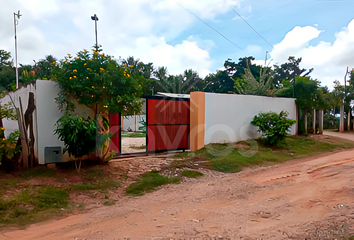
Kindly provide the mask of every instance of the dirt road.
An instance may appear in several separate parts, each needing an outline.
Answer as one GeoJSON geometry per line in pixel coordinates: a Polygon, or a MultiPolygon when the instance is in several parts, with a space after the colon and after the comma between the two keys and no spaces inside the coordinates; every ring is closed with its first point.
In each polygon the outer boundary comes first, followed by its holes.
{"type": "Polygon", "coordinates": [[[237,174],[226,174],[204,170],[205,176],[196,180],[192,179],[177,185],[165,186],[157,191],[138,197],[124,197],[113,206],[94,209],[85,214],[74,215],[64,219],[50,221],[29,226],[26,230],[5,231],[0,233],[0,239],[183,239],[331,239],[350,236],[354,236],[354,150],[340,152],[324,155],[319,157],[296,160],[274,166],[255,169],[249,169],[237,174]]]}

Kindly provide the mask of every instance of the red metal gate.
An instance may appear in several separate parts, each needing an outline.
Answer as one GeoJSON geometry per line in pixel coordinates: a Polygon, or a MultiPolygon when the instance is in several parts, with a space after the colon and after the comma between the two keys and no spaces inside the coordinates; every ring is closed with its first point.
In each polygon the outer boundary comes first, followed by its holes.
{"type": "Polygon", "coordinates": [[[110,114],[110,133],[112,134],[111,139],[110,145],[109,147],[110,151],[114,150],[116,154],[114,155],[120,155],[121,153],[121,114],[117,113],[119,114],[110,114]]]}
{"type": "Polygon", "coordinates": [[[147,152],[156,152],[172,150],[184,150],[189,149],[190,112],[190,99],[153,96],[146,98],[146,122],[147,126],[146,133],[147,133],[146,140],[146,148],[147,152]]]}

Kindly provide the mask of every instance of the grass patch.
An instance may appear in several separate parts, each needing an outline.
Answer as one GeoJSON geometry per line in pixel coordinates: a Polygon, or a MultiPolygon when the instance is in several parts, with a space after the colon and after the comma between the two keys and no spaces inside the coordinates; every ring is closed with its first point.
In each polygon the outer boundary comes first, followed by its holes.
{"type": "Polygon", "coordinates": [[[106,171],[104,167],[100,166],[86,168],[80,173],[74,173],[81,176],[78,178],[74,178],[73,182],[67,181],[73,173],[67,173],[68,169],[58,173],[54,170],[43,167],[38,167],[24,170],[9,176],[4,177],[0,176],[0,228],[8,226],[18,226],[22,227],[30,224],[47,220],[57,216],[61,217],[74,209],[80,209],[80,206],[70,200],[71,193],[74,196],[88,190],[96,191],[87,195],[96,196],[98,191],[104,194],[105,198],[104,200],[100,194],[102,203],[109,206],[114,204],[114,201],[109,199],[109,191],[120,187],[120,184],[112,178],[110,172],[106,171]],[[31,178],[46,177],[52,177],[56,177],[47,181],[35,181],[32,184],[31,178]],[[57,183],[62,183],[57,187],[50,185],[50,181],[57,183]],[[84,182],[79,184],[75,181],[84,182]],[[42,185],[40,182],[46,182],[42,185]]]}
{"type": "Polygon", "coordinates": [[[261,166],[278,163],[301,157],[314,155],[320,153],[332,151],[332,150],[342,148],[354,148],[354,143],[351,141],[337,138],[334,142],[332,138],[321,140],[314,140],[309,137],[297,136],[288,136],[285,141],[274,147],[265,146],[261,140],[251,140],[244,142],[239,142],[235,144],[211,144],[197,151],[194,158],[199,158],[207,159],[210,163],[212,169],[219,171],[232,173],[241,171],[243,167],[261,166]]]}
{"type": "Polygon", "coordinates": [[[95,180],[101,178],[103,175],[104,177],[104,170],[102,168],[96,167],[92,167],[87,170],[87,173],[86,178],[89,180],[95,180]]]}
{"type": "Polygon", "coordinates": [[[135,195],[142,195],[146,192],[150,192],[158,187],[162,185],[173,183],[178,183],[180,178],[176,177],[170,178],[169,177],[160,175],[158,171],[154,170],[153,171],[145,173],[140,176],[141,180],[137,182],[130,185],[126,190],[126,194],[135,195]]]}
{"type": "Polygon", "coordinates": [[[22,191],[13,197],[7,200],[0,199],[0,227],[7,225],[23,225],[36,222],[42,221],[47,219],[55,213],[58,214],[61,208],[66,208],[68,205],[69,195],[66,191],[56,188],[46,185],[48,186],[43,186],[39,189],[31,188],[22,191]]]}
{"type": "Polygon", "coordinates": [[[71,190],[94,190],[96,189],[95,186],[94,186],[90,184],[73,184],[75,185],[71,185],[66,189],[71,190]]]}
{"type": "Polygon", "coordinates": [[[16,185],[17,184],[21,182],[20,179],[12,178],[14,179],[7,179],[3,181],[0,181],[0,194],[2,190],[5,190],[10,189],[15,187],[16,185]]]}
{"type": "Polygon", "coordinates": [[[146,137],[146,133],[142,132],[122,132],[121,135],[122,139],[124,137],[132,137],[137,138],[142,137],[146,137]]]}
{"type": "Polygon", "coordinates": [[[19,176],[23,178],[38,177],[55,177],[56,173],[55,170],[48,168],[44,166],[37,166],[39,167],[30,168],[21,170],[19,173],[19,176]]]}
{"type": "Polygon", "coordinates": [[[76,190],[80,191],[93,190],[98,190],[105,191],[108,189],[113,189],[117,188],[121,186],[119,182],[115,181],[112,179],[108,177],[105,177],[98,179],[95,181],[90,183],[80,184],[75,184],[71,185],[66,188],[68,190],[76,190]]]}
{"type": "Polygon", "coordinates": [[[138,146],[132,145],[129,147],[134,149],[141,150],[145,150],[146,148],[146,146],[144,145],[138,146]]]}
{"type": "Polygon", "coordinates": [[[181,177],[182,176],[190,178],[197,178],[203,176],[204,176],[204,174],[200,172],[191,170],[185,170],[181,173],[181,177]]]}
{"type": "Polygon", "coordinates": [[[111,199],[106,201],[102,204],[106,206],[111,206],[115,204],[115,201],[111,199]]]}
{"type": "Polygon", "coordinates": [[[89,168],[87,171],[85,178],[85,184],[77,184],[69,186],[69,189],[74,190],[106,190],[112,188],[117,188],[121,186],[119,182],[115,181],[110,177],[108,177],[103,168],[97,167],[93,167],[95,168],[89,168]]]}

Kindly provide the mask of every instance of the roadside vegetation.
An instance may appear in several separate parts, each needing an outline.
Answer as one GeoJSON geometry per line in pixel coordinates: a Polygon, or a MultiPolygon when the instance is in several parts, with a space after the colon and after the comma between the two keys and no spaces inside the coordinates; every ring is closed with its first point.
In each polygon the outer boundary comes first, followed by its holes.
{"type": "Polygon", "coordinates": [[[126,189],[126,194],[134,196],[137,196],[142,195],[147,192],[150,192],[157,189],[160,186],[173,183],[176,184],[180,182],[181,178],[181,177],[192,178],[197,178],[203,176],[204,176],[204,174],[198,171],[192,170],[184,170],[180,172],[175,173],[173,177],[166,176],[161,173],[162,172],[155,170],[150,171],[152,172],[148,172],[141,175],[139,181],[132,184],[128,187],[126,189]]]}
{"type": "Polygon", "coordinates": [[[297,136],[288,136],[276,146],[269,146],[261,139],[251,140],[230,144],[211,144],[193,153],[182,153],[175,156],[175,158],[180,158],[185,159],[180,162],[178,167],[188,166],[192,166],[191,162],[198,162],[205,167],[214,170],[229,173],[233,173],[238,172],[247,167],[253,167],[271,165],[287,161],[298,158],[309,156],[341,149],[348,149],[354,147],[354,143],[348,140],[326,136],[319,135],[311,137],[297,136]]]}
{"type": "Polygon", "coordinates": [[[144,132],[121,132],[122,139],[124,137],[140,138],[138,137],[146,137],[146,133],[144,132]]]}
{"type": "Polygon", "coordinates": [[[120,188],[120,183],[116,181],[113,175],[109,174],[104,167],[99,167],[95,166],[83,170],[82,172],[78,173],[72,169],[60,169],[56,170],[45,167],[37,167],[20,171],[9,175],[0,175],[0,228],[11,226],[23,226],[53,218],[63,217],[78,211],[84,210],[84,203],[75,200],[76,196],[88,196],[85,198],[93,198],[104,205],[113,205],[116,200],[110,193],[120,188]]]}
{"type": "Polygon", "coordinates": [[[93,201],[95,206],[112,206],[118,200],[117,193],[124,195],[138,196],[153,191],[166,184],[177,184],[187,178],[197,178],[203,176],[203,169],[209,169],[229,173],[238,172],[245,168],[271,165],[295,159],[343,149],[349,149],[354,147],[354,143],[348,140],[322,135],[311,135],[309,136],[289,136],[275,146],[269,146],[261,139],[251,140],[229,144],[211,144],[193,153],[189,152],[181,153],[174,156],[174,160],[160,170],[152,170],[140,175],[138,180],[127,175],[110,171],[109,164],[83,167],[82,171],[78,173],[72,166],[65,166],[55,169],[44,167],[37,167],[8,174],[0,174],[0,228],[12,226],[24,226],[49,219],[63,217],[86,210],[89,203],[93,201]],[[79,200],[79,195],[88,201],[79,200]],[[124,190],[123,185],[128,186],[124,190]]]}
{"type": "Polygon", "coordinates": [[[162,185],[173,183],[178,183],[180,179],[178,178],[180,177],[170,177],[164,176],[159,174],[159,171],[155,170],[153,170],[150,172],[145,173],[140,176],[140,181],[137,182],[132,184],[126,189],[126,193],[132,195],[141,195],[145,192],[150,192],[158,187],[162,185]]]}

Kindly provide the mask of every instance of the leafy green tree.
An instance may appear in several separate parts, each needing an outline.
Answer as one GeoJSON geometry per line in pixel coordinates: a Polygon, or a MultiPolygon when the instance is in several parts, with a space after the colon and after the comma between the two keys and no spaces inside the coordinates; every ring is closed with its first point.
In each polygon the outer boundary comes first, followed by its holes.
{"type": "Polygon", "coordinates": [[[256,77],[252,74],[250,67],[248,65],[248,67],[244,69],[245,74],[242,77],[242,78],[237,81],[235,81],[234,87],[237,93],[244,94],[254,95],[265,96],[273,96],[274,92],[272,84],[273,77],[271,74],[270,68],[260,68],[259,77],[257,81],[256,77]]]}
{"type": "Polygon", "coordinates": [[[91,52],[84,50],[77,53],[76,58],[69,54],[61,61],[58,68],[54,72],[60,88],[60,92],[57,101],[61,110],[67,113],[73,112],[75,106],[71,99],[75,99],[79,104],[83,104],[94,110],[98,120],[84,119],[80,117],[74,117],[67,114],[58,121],[56,132],[65,143],[67,149],[71,149],[68,154],[78,158],[93,151],[94,148],[98,146],[100,162],[102,163],[109,150],[107,144],[103,143],[108,139],[109,113],[120,113],[123,115],[132,115],[135,113],[140,113],[142,104],[141,97],[143,91],[141,83],[143,76],[139,74],[139,71],[134,72],[134,68],[130,67],[126,64],[121,64],[110,56],[103,53],[101,49],[95,47],[91,52]],[[93,138],[97,144],[97,141],[103,144],[93,145],[93,138]],[[102,137],[105,140],[101,141],[102,137]]]}
{"type": "Polygon", "coordinates": [[[74,97],[78,103],[83,104],[93,109],[96,114],[101,113],[120,113],[124,115],[130,115],[141,112],[141,103],[142,87],[139,81],[139,76],[131,71],[130,66],[122,66],[110,56],[103,54],[101,49],[95,48],[91,53],[86,50],[81,51],[77,53],[76,57],[72,57],[69,53],[60,63],[60,67],[56,73],[59,86],[61,90],[58,100],[63,110],[72,110],[73,105],[70,100],[70,97],[74,97]]]}
{"type": "Polygon", "coordinates": [[[288,112],[282,111],[278,114],[274,112],[263,113],[261,111],[258,116],[254,116],[253,120],[251,122],[252,125],[258,126],[258,130],[262,135],[266,144],[272,145],[276,145],[284,139],[290,130],[291,126],[296,123],[296,120],[288,119],[288,112]]]}
{"type": "Polygon", "coordinates": [[[120,64],[122,67],[126,67],[130,69],[130,73],[135,76],[136,80],[138,81],[142,88],[143,95],[148,96],[146,95],[151,95],[152,84],[153,80],[152,78],[154,69],[152,63],[145,64],[138,59],[136,59],[132,56],[130,56],[126,59],[124,59],[120,60],[120,64]]]}
{"type": "Polygon", "coordinates": [[[51,55],[47,55],[44,59],[40,59],[37,63],[36,61],[35,64],[32,68],[31,71],[34,71],[34,73],[36,77],[36,79],[47,80],[55,78],[54,74],[55,70],[57,67],[57,59],[51,55]]]}
{"type": "Polygon", "coordinates": [[[309,70],[303,69],[305,68],[300,68],[300,65],[302,58],[297,58],[297,60],[294,56],[290,56],[287,63],[281,64],[280,66],[276,65],[274,65],[274,80],[277,87],[286,86],[284,87],[289,87],[291,83],[294,83],[295,78],[298,77],[308,77],[309,75],[313,70],[313,67],[309,70]]]}
{"type": "Polygon", "coordinates": [[[192,69],[186,70],[182,74],[176,75],[168,75],[167,68],[163,67],[159,67],[158,69],[154,71],[155,80],[153,84],[154,90],[157,92],[179,93],[183,94],[187,94],[193,91],[200,91],[203,87],[203,80],[199,77],[197,72],[193,71],[192,69]]]}
{"type": "Polygon", "coordinates": [[[255,59],[251,56],[249,57],[239,58],[239,63],[233,62],[230,58],[225,61],[224,66],[225,70],[219,70],[215,73],[210,74],[204,78],[204,88],[201,90],[208,92],[223,93],[234,92],[236,89],[236,93],[241,93],[238,88],[234,89],[234,85],[239,86],[242,90],[242,87],[245,83],[243,77],[245,73],[245,69],[248,68],[253,76],[259,76],[259,67],[250,62],[255,59]]]}
{"type": "Polygon", "coordinates": [[[304,130],[299,126],[300,132],[304,132],[307,133],[307,127],[305,119],[307,119],[308,110],[313,109],[321,109],[325,110],[329,107],[329,103],[325,93],[325,90],[320,87],[320,82],[316,80],[313,80],[308,77],[296,77],[294,86],[285,87],[279,90],[276,95],[279,97],[293,97],[293,90],[295,93],[296,103],[299,108],[303,110],[304,126],[304,130]]]}
{"type": "MultiPolygon", "coordinates": [[[[0,128],[4,130],[3,119],[16,120],[17,118],[15,111],[11,103],[3,104],[0,103],[0,128]]],[[[0,139],[4,138],[4,131],[1,131],[0,134],[0,139]]]]}
{"type": "Polygon", "coordinates": [[[205,86],[203,90],[207,92],[224,93],[233,92],[234,81],[229,75],[227,71],[217,71],[217,73],[212,73],[205,77],[204,82],[205,86]]]}
{"type": "Polygon", "coordinates": [[[13,61],[11,60],[11,56],[10,52],[0,49],[0,92],[9,91],[13,91],[16,87],[16,76],[15,69],[13,66],[13,61]]]}

